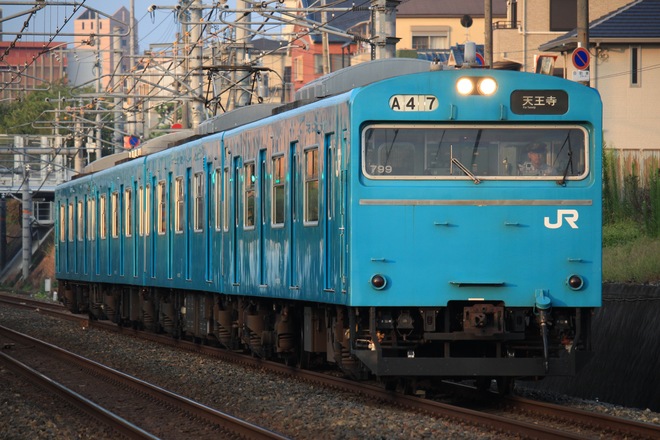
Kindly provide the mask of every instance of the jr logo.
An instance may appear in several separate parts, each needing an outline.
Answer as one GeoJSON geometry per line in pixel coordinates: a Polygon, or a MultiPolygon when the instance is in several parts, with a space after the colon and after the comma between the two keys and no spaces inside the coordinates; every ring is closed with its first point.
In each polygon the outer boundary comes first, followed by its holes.
{"type": "Polygon", "coordinates": [[[577,222],[579,215],[577,210],[571,209],[557,209],[557,219],[556,223],[550,223],[550,217],[544,217],[544,224],[546,228],[553,229],[557,229],[563,226],[563,220],[565,220],[571,228],[576,229],[578,228],[576,221],[577,222]]]}

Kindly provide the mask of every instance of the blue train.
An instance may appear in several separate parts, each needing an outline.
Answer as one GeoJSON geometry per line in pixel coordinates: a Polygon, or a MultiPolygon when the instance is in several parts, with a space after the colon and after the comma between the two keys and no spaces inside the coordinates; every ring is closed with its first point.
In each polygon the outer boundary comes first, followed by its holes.
{"type": "Polygon", "coordinates": [[[318,360],[334,363],[353,377],[377,377],[389,384],[435,378],[475,379],[507,389],[515,378],[574,374],[590,356],[590,316],[601,303],[601,190],[602,104],[595,89],[550,76],[500,70],[468,69],[442,70],[425,61],[394,59],[361,64],[324,77],[299,91],[295,102],[279,106],[263,104],[239,109],[204,123],[195,133],[184,132],[156,139],[131,152],[109,156],[89,166],[87,172],[57,189],[56,273],[64,301],[73,311],[90,313],[92,317],[236,349],[305,366],[318,360]]]}

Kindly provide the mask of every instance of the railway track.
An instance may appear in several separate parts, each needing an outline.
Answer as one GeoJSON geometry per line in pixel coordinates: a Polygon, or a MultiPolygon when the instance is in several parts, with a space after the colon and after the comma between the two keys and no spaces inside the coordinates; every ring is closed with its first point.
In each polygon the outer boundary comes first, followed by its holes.
{"type": "Polygon", "coordinates": [[[508,398],[503,400],[498,396],[480,396],[481,401],[488,401],[488,406],[474,409],[391,392],[377,386],[360,383],[331,375],[293,368],[289,366],[256,358],[251,356],[180,340],[176,340],[170,337],[118,327],[113,324],[105,322],[92,322],[95,327],[130,335],[167,345],[255,368],[266,369],[275,373],[287,375],[322,386],[358,394],[378,401],[442,418],[454,420],[524,438],[551,439],[563,438],[567,439],[608,438],[613,434],[628,439],[660,439],[660,426],[614,417],[608,415],[519,398],[508,398]]]}
{"type": "MultiPolygon", "coordinates": [[[[523,438],[538,438],[543,439],[566,438],[582,439],[589,438],[660,438],[660,426],[619,418],[604,414],[518,398],[501,399],[500,397],[479,395],[468,400],[473,402],[479,401],[478,407],[444,403],[395,393],[385,390],[381,387],[352,381],[331,375],[297,369],[282,364],[265,361],[254,357],[182,340],[177,340],[167,336],[118,327],[112,323],[94,320],[91,324],[95,327],[144,339],[251,367],[267,370],[326,387],[361,395],[368,399],[422,413],[447,420],[460,422],[523,438]]],[[[85,316],[69,315],[68,319],[80,319],[82,326],[91,325],[85,316]]]]}
{"type": "Polygon", "coordinates": [[[51,392],[56,394],[125,437],[140,439],[212,438],[217,436],[253,439],[285,439],[286,437],[196,402],[59,348],[50,344],[0,326],[0,334],[3,350],[0,354],[0,360],[10,369],[51,392]]]}

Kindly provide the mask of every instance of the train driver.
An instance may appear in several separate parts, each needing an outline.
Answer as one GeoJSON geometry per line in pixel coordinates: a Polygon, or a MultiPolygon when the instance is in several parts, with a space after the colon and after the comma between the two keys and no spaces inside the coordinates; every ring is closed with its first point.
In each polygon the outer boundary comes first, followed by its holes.
{"type": "Polygon", "coordinates": [[[526,149],[528,161],[525,162],[519,165],[519,169],[520,175],[529,176],[542,176],[557,175],[557,171],[551,166],[546,163],[547,152],[545,143],[530,143],[526,149]]]}

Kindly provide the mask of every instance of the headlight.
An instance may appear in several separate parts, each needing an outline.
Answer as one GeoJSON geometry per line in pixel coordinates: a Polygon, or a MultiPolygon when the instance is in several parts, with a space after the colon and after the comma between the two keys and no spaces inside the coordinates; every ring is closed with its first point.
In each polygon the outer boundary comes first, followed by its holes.
{"type": "Polygon", "coordinates": [[[493,78],[490,78],[482,78],[478,83],[478,89],[480,94],[488,96],[493,94],[497,89],[497,84],[493,78]]]}
{"type": "Polygon", "coordinates": [[[458,80],[456,85],[458,93],[462,95],[467,95],[472,94],[472,93],[474,89],[474,83],[472,79],[471,78],[463,77],[458,80]]]}
{"type": "Polygon", "coordinates": [[[478,95],[489,96],[495,93],[497,89],[497,82],[492,77],[462,77],[457,80],[456,86],[458,93],[465,96],[468,95],[478,95]]]}

